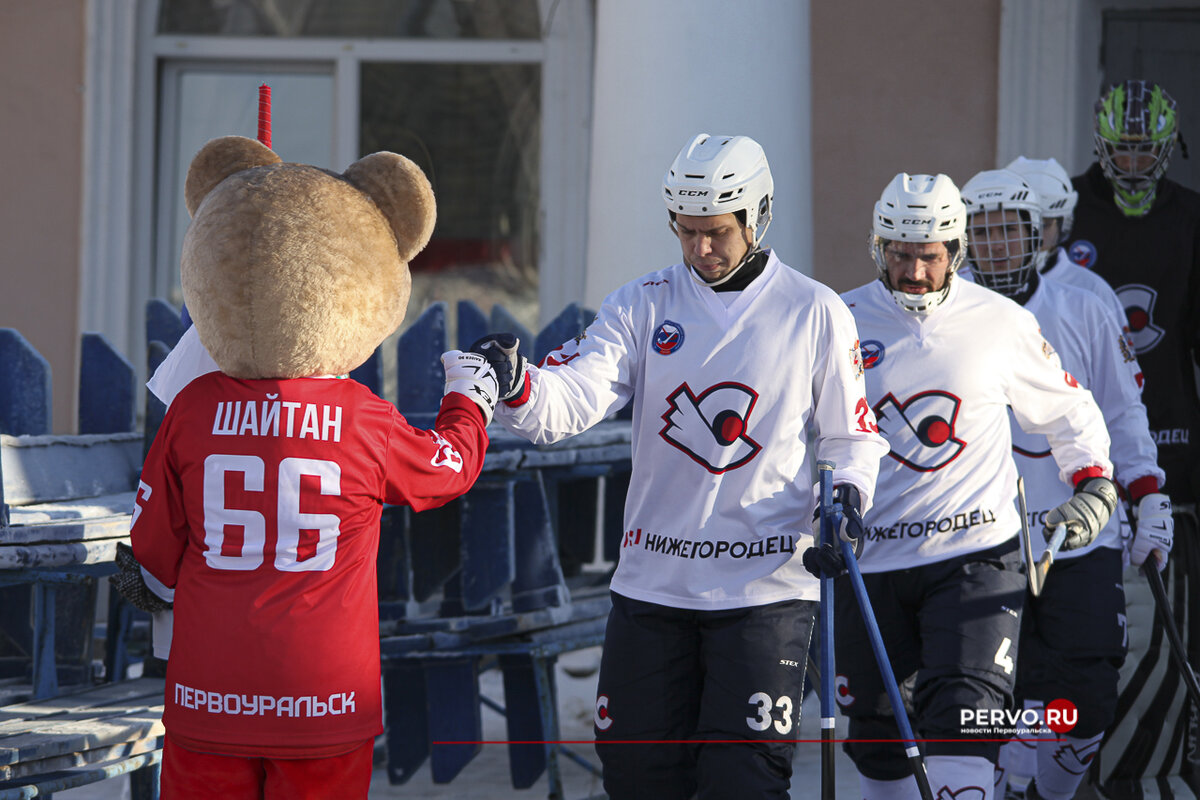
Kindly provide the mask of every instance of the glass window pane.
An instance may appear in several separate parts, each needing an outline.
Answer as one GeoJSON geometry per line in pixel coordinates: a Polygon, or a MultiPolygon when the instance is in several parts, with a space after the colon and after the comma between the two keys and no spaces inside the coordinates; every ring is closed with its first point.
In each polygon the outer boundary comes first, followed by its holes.
{"type": "Polygon", "coordinates": [[[226,64],[218,68],[180,65],[168,69],[163,92],[174,92],[175,97],[163,107],[175,109],[174,119],[162,119],[163,151],[159,235],[166,238],[156,243],[163,282],[156,287],[156,294],[179,306],[182,301],[178,264],[183,238],[190,221],[183,198],[183,187],[192,158],[208,140],[225,135],[257,136],[258,86],[265,83],[272,88],[272,147],[282,159],[331,169],[333,149],[333,79],[328,67],[313,66],[310,72],[278,72],[226,64]]]}
{"type": "Polygon", "coordinates": [[[537,0],[312,0],[305,2],[270,0],[162,0],[158,24],[159,33],[193,35],[318,37],[341,37],[535,40],[541,38],[537,0]]]}
{"type": "Polygon", "coordinates": [[[433,185],[438,205],[438,219],[430,244],[411,264],[414,284],[410,315],[436,300],[473,300],[485,314],[499,301],[529,328],[537,329],[537,259],[539,238],[540,66],[527,64],[428,64],[364,63],[361,74],[361,153],[388,150],[401,153],[420,165],[433,185]]]}

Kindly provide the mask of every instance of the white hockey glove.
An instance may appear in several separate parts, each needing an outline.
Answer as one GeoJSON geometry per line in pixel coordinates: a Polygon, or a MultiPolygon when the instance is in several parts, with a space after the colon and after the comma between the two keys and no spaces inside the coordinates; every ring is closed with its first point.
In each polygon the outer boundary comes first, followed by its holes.
{"type": "Polygon", "coordinates": [[[1157,567],[1160,572],[1165,568],[1168,556],[1173,544],[1173,522],[1171,501],[1165,494],[1151,493],[1142,497],[1138,504],[1134,513],[1136,520],[1136,532],[1130,550],[1130,563],[1135,566],[1141,566],[1152,553],[1157,560],[1157,567]]]}
{"type": "Polygon", "coordinates": [[[498,385],[495,373],[487,359],[477,353],[466,353],[456,350],[445,352],[441,357],[446,377],[445,387],[443,396],[452,392],[460,393],[475,402],[483,412],[486,426],[491,421],[498,395],[498,385]]]}
{"type": "Polygon", "coordinates": [[[477,353],[485,357],[495,370],[499,386],[499,401],[508,401],[520,396],[524,390],[526,378],[526,358],[518,353],[519,338],[512,333],[497,333],[484,336],[471,345],[469,349],[472,353],[477,353]]]}
{"type": "Polygon", "coordinates": [[[1065,502],[1048,512],[1045,519],[1043,534],[1047,542],[1051,540],[1055,528],[1062,523],[1067,525],[1067,535],[1062,547],[1063,551],[1078,549],[1091,543],[1106,524],[1117,505],[1118,497],[1116,486],[1112,480],[1102,477],[1092,477],[1082,481],[1076,486],[1074,495],[1065,502]]]}

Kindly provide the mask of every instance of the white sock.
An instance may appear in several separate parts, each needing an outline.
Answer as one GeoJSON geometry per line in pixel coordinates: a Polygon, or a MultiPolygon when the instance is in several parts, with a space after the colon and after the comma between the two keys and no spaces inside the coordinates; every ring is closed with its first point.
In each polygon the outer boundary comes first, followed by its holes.
{"type": "Polygon", "coordinates": [[[1039,741],[1038,748],[1036,783],[1036,792],[1046,800],[1070,800],[1074,795],[1094,757],[1099,748],[1103,733],[1086,739],[1066,736],[1059,741],[1049,738],[1039,741]]]}
{"type": "Polygon", "coordinates": [[[925,759],[931,789],[934,797],[953,797],[957,800],[992,800],[995,765],[987,759],[980,756],[930,756],[925,759]]]}
{"type": "Polygon", "coordinates": [[[879,780],[871,779],[859,773],[860,786],[862,794],[864,800],[922,800],[915,778],[910,775],[904,778],[893,780],[879,780]]]}
{"type": "Polygon", "coordinates": [[[1041,701],[1026,700],[1023,709],[1035,711],[1038,715],[1038,722],[1027,732],[1018,733],[1013,739],[1001,747],[996,773],[995,790],[995,799],[1002,800],[1008,784],[1017,792],[1022,793],[1036,772],[1039,732],[1046,731],[1042,722],[1044,705],[1041,701]]]}

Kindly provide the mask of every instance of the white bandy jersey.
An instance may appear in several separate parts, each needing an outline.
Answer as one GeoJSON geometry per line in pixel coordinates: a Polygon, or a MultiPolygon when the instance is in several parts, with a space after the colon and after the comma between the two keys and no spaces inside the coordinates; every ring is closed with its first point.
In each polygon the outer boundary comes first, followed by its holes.
{"type": "Polygon", "coordinates": [[[835,462],[834,483],[853,483],[869,504],[881,458],[887,451],[864,397],[861,361],[853,319],[835,292],[786,266],[771,253],[763,272],[742,292],[717,294],[681,263],[632,281],[608,295],[586,332],[549,354],[540,368],[530,366],[531,398],[517,409],[500,404],[495,416],[505,427],[539,445],[583,432],[632,400],[632,473],[624,514],[624,538],[611,589],[634,599],[680,608],[710,610],[755,606],[790,599],[818,599],[818,582],[803,568],[801,554],[811,543],[814,458],[835,462]],[[815,453],[808,453],[808,437],[815,441],[815,453]]]}
{"type": "Polygon", "coordinates": [[[1046,278],[1083,289],[1097,296],[1113,316],[1115,322],[1121,331],[1127,332],[1128,322],[1124,307],[1113,288],[1100,276],[1088,269],[1072,262],[1068,257],[1064,248],[1059,247],[1047,256],[1054,256],[1049,266],[1041,275],[1046,278]]]}
{"type": "Polygon", "coordinates": [[[201,375],[220,370],[201,342],[197,331],[194,325],[190,325],[156,370],[146,385],[151,392],[167,406],[170,406],[175,396],[190,382],[201,375]]]}
{"type": "MultiPolygon", "coordinates": [[[[1140,372],[1128,342],[1102,301],[1090,291],[1053,280],[1042,280],[1024,307],[1036,316],[1044,336],[1056,350],[1065,369],[1091,391],[1102,412],[1111,439],[1110,456],[1118,483],[1124,486],[1149,474],[1162,484],[1166,474],[1156,465],[1157,449],[1148,427],[1147,412],[1140,398],[1140,372]]],[[[1013,421],[1013,450],[1019,473],[1024,477],[1031,532],[1041,532],[1046,513],[1067,500],[1073,490],[1059,481],[1057,469],[1050,456],[1050,446],[1045,436],[1024,433],[1013,421]]],[[[1105,528],[1089,546],[1058,554],[1057,558],[1077,557],[1099,547],[1121,548],[1118,514],[1114,513],[1105,528]]],[[[1032,535],[1035,558],[1046,548],[1041,535],[1032,535]]]]}
{"type": "Polygon", "coordinates": [[[1011,405],[1023,429],[1048,436],[1059,469],[1055,479],[1067,483],[1078,470],[1096,465],[1110,476],[1109,441],[1099,409],[1089,393],[1064,371],[1057,355],[1040,334],[1034,316],[1013,301],[968,281],[953,280],[946,301],[921,316],[904,311],[879,280],[842,295],[856,319],[866,371],[867,398],[892,449],[880,466],[873,509],[864,517],[868,530],[860,564],[863,572],[881,572],[917,566],[983,550],[1013,539],[1020,529],[1008,409],[1011,405]]]}

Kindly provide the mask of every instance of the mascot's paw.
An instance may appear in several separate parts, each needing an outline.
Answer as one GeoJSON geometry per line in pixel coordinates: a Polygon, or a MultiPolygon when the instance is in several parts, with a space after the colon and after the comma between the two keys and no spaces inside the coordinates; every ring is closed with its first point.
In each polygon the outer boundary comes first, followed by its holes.
{"type": "Polygon", "coordinates": [[[117,543],[116,563],[119,571],[109,577],[109,583],[123,598],[136,608],[152,614],[171,609],[173,604],[164,600],[154,593],[147,585],[142,574],[141,567],[135,557],[131,547],[123,543],[117,543]]]}

